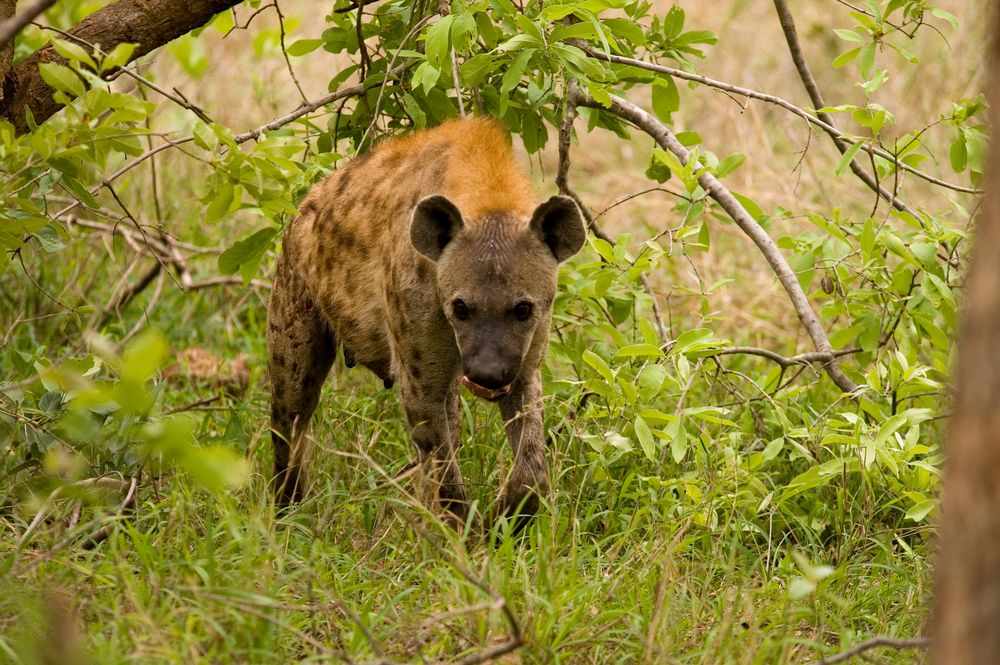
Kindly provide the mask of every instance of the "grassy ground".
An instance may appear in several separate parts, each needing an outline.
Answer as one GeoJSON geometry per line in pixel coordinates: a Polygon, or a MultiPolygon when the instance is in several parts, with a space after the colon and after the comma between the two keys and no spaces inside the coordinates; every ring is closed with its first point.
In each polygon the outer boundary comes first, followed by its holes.
{"type": "MultiPolygon", "coordinates": [[[[877,634],[909,636],[924,634],[930,604],[931,544],[927,529],[886,527],[865,485],[844,489],[827,539],[809,540],[794,529],[773,526],[765,509],[754,520],[731,492],[733,479],[721,453],[716,464],[689,463],[676,472],[696,480],[702,510],[682,510],[668,498],[639,500],[635,475],[598,480],[587,445],[588,423],[567,421],[568,406],[554,398],[548,409],[553,486],[550,505],[521,540],[483,532],[478,520],[459,535],[414,500],[412,480],[392,480],[412,457],[397,396],[364,372],[335,365],[315,423],[312,483],[307,501],[276,517],[265,485],[270,464],[263,323],[266,288],[227,288],[184,293],[167,279],[102,328],[120,339],[148,314],[148,325],[164,331],[174,352],[198,346],[230,362],[242,353],[249,359],[248,390],[236,398],[182,373],[160,387],[163,409],[181,409],[193,417],[199,442],[221,444],[248,456],[249,482],[237,490],[210,493],[175,472],[144,479],[131,520],[114,520],[115,495],[85,511],[76,527],[67,528],[72,506],[60,504],[25,544],[18,541],[41,504],[27,497],[13,444],[6,447],[0,486],[4,534],[0,541],[0,662],[74,662],[58,645],[80,639],[87,654],[81,662],[126,663],[416,662],[473,657],[521,635],[525,644],[500,663],[802,663],[877,634]],[[66,535],[85,534],[107,521],[116,525],[110,537],[91,552],[66,535]],[[64,632],[53,634],[52,618],[72,607],[64,632]]],[[[718,155],[741,151],[751,158],[728,182],[769,209],[793,212],[771,232],[794,233],[805,212],[838,207],[860,216],[872,203],[868,191],[848,177],[835,178],[832,146],[776,110],[700,89],[687,92],[677,128],[697,130],[718,155]]],[[[776,281],[742,236],[721,226],[710,251],[676,258],[653,281],[675,335],[701,321],[699,286],[731,278],[710,297],[718,332],[736,342],[804,352],[808,345],[776,281]]],[[[254,127],[299,103],[282,61],[266,44],[254,55],[254,29],[221,40],[209,31],[203,36],[210,68],[193,79],[169,56],[159,55],[149,72],[168,87],[176,86],[214,117],[237,129],[254,127]]],[[[804,102],[769,3],[729,2],[707,13],[702,2],[684,1],[690,25],[717,30],[721,39],[700,70],[707,75],[804,102]]],[[[979,88],[979,11],[957,1],[941,3],[960,16],[962,30],[921,46],[921,66],[898,66],[880,96],[905,129],[950,110],[950,100],[974,94],[979,88]]],[[[199,222],[191,188],[208,170],[178,154],[159,161],[157,205],[146,172],[122,185],[127,202],[183,240],[215,248],[255,227],[255,220],[237,216],[210,228],[199,222]]],[[[9,269],[0,275],[0,330],[9,330],[1,363],[10,363],[13,351],[79,353],[89,320],[67,314],[9,269]]],[[[27,270],[56,300],[101,308],[132,261],[121,241],[89,236],[70,247],[72,260],[53,262],[38,254],[25,256],[27,270]]],[[[649,141],[580,134],[572,177],[584,199],[596,212],[645,187],[649,141]]],[[[467,401],[462,468],[482,511],[488,513],[506,461],[498,416],[484,405],[467,401]]],[[[850,76],[824,66],[845,47],[823,31],[831,11],[850,24],[841,4],[816,1],[794,5],[801,14],[799,29],[830,102],[859,101],[850,76]]],[[[654,193],[618,205],[602,219],[606,230],[643,239],[672,224],[670,197],[654,193]]],[[[321,95],[334,62],[321,52],[294,63],[308,97],[321,95]]],[[[544,191],[551,191],[555,161],[552,146],[529,165],[544,191]]],[[[878,663],[920,663],[921,651],[878,651],[878,663]]],[[[905,195],[938,211],[951,204],[912,185],[905,195]]],[[[187,114],[167,109],[156,120],[160,128],[190,124],[187,114]]],[[[947,133],[930,138],[947,175],[947,133]]],[[[293,38],[317,36],[320,21],[310,19],[297,26],[293,38]]],[[[194,278],[217,275],[212,256],[195,265],[194,278]]],[[[308,3],[290,3],[289,16],[316,10],[308,3]]],[[[273,25],[267,12],[255,29],[273,25]]]]}

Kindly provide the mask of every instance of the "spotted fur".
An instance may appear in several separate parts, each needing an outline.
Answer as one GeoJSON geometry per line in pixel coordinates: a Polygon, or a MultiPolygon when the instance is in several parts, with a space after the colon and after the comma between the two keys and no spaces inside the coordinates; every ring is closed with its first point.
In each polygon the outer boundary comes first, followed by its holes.
{"type": "Polygon", "coordinates": [[[467,514],[467,496],[455,457],[460,433],[459,389],[463,381],[476,394],[497,401],[514,455],[514,466],[501,494],[500,511],[533,514],[548,485],[542,426],[540,366],[548,338],[559,263],[580,248],[586,235],[576,204],[557,196],[538,206],[528,179],[515,161],[506,132],[494,120],[454,120],[433,129],[385,142],[369,154],[355,159],[312,189],[286,233],[268,311],[268,338],[276,492],[280,504],[299,498],[304,490],[305,431],[339,344],[348,365],[360,364],[378,375],[387,386],[399,386],[411,435],[442,503],[460,518],[467,514]]]}

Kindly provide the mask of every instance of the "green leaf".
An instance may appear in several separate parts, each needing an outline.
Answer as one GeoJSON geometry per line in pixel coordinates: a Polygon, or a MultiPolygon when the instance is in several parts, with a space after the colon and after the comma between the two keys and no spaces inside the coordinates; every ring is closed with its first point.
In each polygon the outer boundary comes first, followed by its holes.
{"type": "Polygon", "coordinates": [[[140,384],[148,380],[162,365],[166,359],[169,348],[166,338],[158,330],[147,329],[127,345],[122,355],[122,381],[130,380],[140,384]]]}
{"type": "Polygon", "coordinates": [[[248,265],[255,272],[258,265],[266,251],[270,248],[272,239],[277,234],[277,229],[273,227],[265,227],[247,237],[236,242],[218,257],[218,266],[221,273],[227,275],[233,274],[239,270],[245,282],[249,282],[245,269],[248,265]]]}
{"type": "Polygon", "coordinates": [[[595,26],[591,23],[586,23],[580,22],[567,25],[561,26],[552,32],[550,36],[550,41],[555,42],[570,39],[580,39],[591,40],[597,38],[599,34],[595,26]]]}
{"type": "Polygon", "coordinates": [[[734,153],[721,160],[715,170],[717,177],[723,178],[738,168],[745,162],[746,156],[741,153],[734,153]]]}
{"type": "Polygon", "coordinates": [[[837,165],[835,172],[837,176],[842,176],[850,166],[851,162],[863,146],[863,142],[859,141],[852,144],[843,154],[837,165]]]}
{"type": "Polygon", "coordinates": [[[219,141],[214,131],[205,123],[199,120],[195,124],[193,130],[193,137],[195,144],[204,149],[210,151],[215,151],[218,146],[219,141]]]}
{"type": "Polygon", "coordinates": [[[858,56],[861,50],[861,47],[857,47],[842,54],[833,60],[832,64],[834,68],[840,68],[858,56]]]}
{"type": "Polygon", "coordinates": [[[478,54],[464,61],[460,68],[460,72],[462,81],[465,85],[474,87],[482,83],[486,76],[499,66],[501,61],[491,54],[478,54]]]}
{"type": "Polygon", "coordinates": [[[615,381],[613,372],[604,360],[593,352],[588,350],[584,350],[582,357],[585,363],[595,369],[602,378],[609,384],[614,384],[615,381]]]}
{"type": "Polygon", "coordinates": [[[680,105],[679,93],[675,81],[670,77],[658,78],[653,81],[652,90],[652,107],[654,112],[659,119],[668,124],[672,124],[671,114],[679,109],[680,105]]]}
{"type": "Polygon", "coordinates": [[[664,355],[660,348],[656,345],[645,343],[638,343],[625,346],[619,349],[615,355],[616,358],[643,357],[659,358],[664,355]]]}
{"type": "Polygon", "coordinates": [[[57,90],[76,97],[82,96],[85,92],[85,88],[83,83],[77,74],[71,69],[65,66],[55,63],[42,63],[38,66],[41,77],[48,85],[57,90]]]}
{"type": "Polygon", "coordinates": [[[444,70],[447,66],[451,27],[455,17],[449,13],[431,26],[425,39],[425,52],[429,63],[437,69],[444,70]]]}
{"type": "Polygon", "coordinates": [[[959,26],[958,20],[955,15],[939,7],[932,7],[928,9],[932,15],[947,21],[953,29],[958,30],[959,26]]]}
{"type": "Polygon", "coordinates": [[[862,42],[863,40],[861,36],[856,32],[852,30],[842,29],[834,29],[835,34],[837,34],[842,39],[846,41],[857,42],[862,42]]]}
{"type": "Polygon", "coordinates": [[[904,518],[916,522],[921,522],[938,506],[938,499],[926,499],[911,507],[906,513],[904,518]]]}
{"type": "Polygon", "coordinates": [[[634,422],[634,429],[641,448],[646,457],[651,461],[655,462],[657,457],[656,454],[656,448],[652,434],[646,422],[641,416],[637,415],[634,422]]]}
{"type": "Polygon", "coordinates": [[[321,39],[305,39],[301,40],[298,40],[287,47],[287,51],[288,55],[297,57],[305,55],[324,45],[325,40],[321,39]]]}
{"type": "Polygon", "coordinates": [[[502,79],[501,87],[500,91],[502,95],[506,95],[518,85],[529,61],[535,52],[535,49],[525,49],[519,53],[512,63],[508,67],[502,79]]]}
{"type": "Polygon", "coordinates": [[[78,44],[59,39],[53,39],[52,44],[56,52],[71,62],[77,62],[86,64],[93,70],[97,69],[96,64],[90,54],[78,44]]]}
{"type": "Polygon", "coordinates": [[[122,42],[116,45],[112,51],[103,58],[101,65],[102,70],[106,71],[121,67],[131,61],[132,56],[138,44],[122,42]]]}

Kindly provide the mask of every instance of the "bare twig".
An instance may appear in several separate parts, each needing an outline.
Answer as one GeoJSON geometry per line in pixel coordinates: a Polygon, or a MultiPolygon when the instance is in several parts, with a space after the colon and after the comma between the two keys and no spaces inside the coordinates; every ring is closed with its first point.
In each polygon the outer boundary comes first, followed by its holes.
{"type": "Polygon", "coordinates": [[[771,360],[785,368],[800,365],[808,365],[816,363],[826,364],[835,361],[837,358],[862,352],[862,348],[856,347],[828,352],[811,352],[798,354],[787,357],[763,348],[744,346],[739,346],[720,349],[707,354],[706,357],[743,354],[760,356],[771,360]]]}
{"type": "MultiPolygon", "coordinates": [[[[556,183],[560,193],[573,199],[583,215],[592,234],[605,241],[614,244],[614,239],[607,235],[596,223],[596,218],[569,184],[568,177],[570,166],[570,150],[572,139],[573,122],[576,116],[576,105],[567,100],[564,111],[564,116],[559,131],[558,151],[559,155],[556,183]]],[[[661,344],[665,344],[669,338],[664,324],[660,307],[646,274],[641,274],[640,278],[644,289],[650,298],[653,311],[655,324],[661,344]]]]}
{"type": "Polygon", "coordinates": [[[896,638],[884,636],[876,636],[834,655],[815,662],[815,665],[834,665],[859,655],[871,649],[885,647],[899,649],[925,649],[929,647],[929,639],[924,637],[910,638],[896,638]]]}
{"type": "Polygon", "coordinates": [[[23,546],[29,537],[46,516],[51,508],[52,504],[61,496],[63,492],[70,489],[91,488],[96,488],[110,490],[120,490],[126,487],[125,482],[119,479],[107,477],[90,478],[59,486],[52,491],[43,502],[35,516],[19,539],[19,544],[23,546]]]}
{"type": "MultiPolygon", "coordinates": [[[[837,127],[831,115],[822,110],[825,106],[822,95],[805,59],[799,43],[793,18],[785,0],[773,0],[779,19],[794,65],[816,111],[816,117],[832,127],[837,127]]],[[[880,186],[875,177],[863,168],[856,158],[852,158],[849,165],[852,172],[872,190],[898,210],[915,215],[911,209],[893,193],[880,186]]],[[[836,134],[827,131],[839,152],[844,155],[850,146],[846,141],[836,134]]]]}
{"type": "MultiPolygon", "coordinates": [[[[127,510],[131,510],[136,505],[138,483],[141,476],[141,469],[135,472],[131,477],[127,491],[122,501],[116,510],[115,521],[127,510]]],[[[89,550],[93,549],[100,543],[107,539],[113,531],[114,526],[114,522],[109,522],[92,534],[82,543],[81,547],[85,550],[89,550]]]]}
{"type": "Polygon", "coordinates": [[[893,163],[897,167],[927,181],[945,188],[960,192],[978,195],[982,194],[981,190],[945,181],[910,166],[888,151],[868,144],[863,141],[842,132],[836,127],[831,125],[801,108],[779,97],[677,69],[637,59],[600,52],[582,43],[577,43],[578,47],[592,57],[611,62],[628,65],[686,80],[697,82],[710,87],[776,105],[798,116],[829,134],[849,143],[861,143],[861,150],[893,163]]]}
{"type": "Polygon", "coordinates": [[[559,130],[558,152],[559,156],[556,180],[556,184],[560,193],[573,199],[577,204],[587,223],[588,227],[593,235],[614,245],[614,239],[609,236],[596,224],[595,219],[576,192],[569,186],[568,175],[570,167],[570,151],[572,136],[573,122],[576,116],[576,105],[568,102],[565,107],[563,120],[559,130]]]}
{"type": "MultiPolygon", "coordinates": [[[[825,332],[789,265],[773,240],[724,185],[711,173],[706,170],[698,178],[699,183],[710,197],[717,202],[758,247],[786,291],[800,320],[819,352],[832,354],[833,350],[825,332]]],[[[674,154],[683,164],[687,164],[690,156],[688,151],[665,125],[649,113],[629,101],[617,96],[611,96],[611,107],[606,108],[582,92],[575,85],[570,87],[570,98],[576,104],[605,110],[632,123],[650,135],[660,146],[674,154]]],[[[859,387],[842,372],[835,359],[823,367],[835,384],[845,392],[852,393],[859,387]]]]}
{"type": "Polygon", "coordinates": [[[308,99],[303,90],[295,73],[288,54],[285,41],[286,35],[284,16],[280,8],[278,0],[274,0],[273,4],[278,18],[280,34],[280,48],[290,76],[304,103],[308,103],[308,99]]]}
{"type": "Polygon", "coordinates": [[[33,0],[24,7],[21,13],[16,15],[0,24],[0,49],[14,38],[20,31],[37,17],[54,4],[56,0],[33,0]]]}
{"type": "Polygon", "coordinates": [[[455,90],[459,113],[462,118],[466,118],[466,113],[462,98],[461,88],[458,69],[459,69],[456,54],[453,47],[450,51],[450,56],[452,67],[453,83],[455,90]]]}

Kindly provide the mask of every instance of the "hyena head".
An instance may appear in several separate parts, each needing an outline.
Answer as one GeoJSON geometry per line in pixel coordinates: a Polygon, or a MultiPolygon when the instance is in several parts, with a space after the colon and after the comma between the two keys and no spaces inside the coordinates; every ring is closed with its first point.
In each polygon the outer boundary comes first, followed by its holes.
{"type": "Polygon", "coordinates": [[[586,230],[577,205],[571,198],[555,196],[539,206],[529,220],[519,219],[514,213],[503,211],[488,214],[468,225],[458,208],[445,196],[436,195],[422,199],[414,209],[410,228],[412,245],[422,254],[436,263],[438,293],[442,308],[453,329],[462,360],[463,383],[478,396],[493,400],[509,392],[530,355],[533,365],[539,361],[549,329],[559,264],[577,252],[585,242],[586,230]]]}

